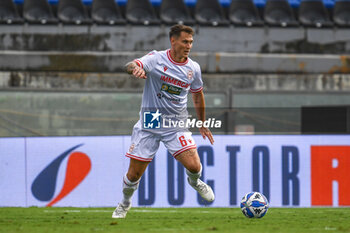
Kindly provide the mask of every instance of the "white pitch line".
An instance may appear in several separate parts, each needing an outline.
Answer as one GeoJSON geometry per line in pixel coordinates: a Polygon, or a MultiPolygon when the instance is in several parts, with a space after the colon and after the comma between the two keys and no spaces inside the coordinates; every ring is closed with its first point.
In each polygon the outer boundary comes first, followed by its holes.
{"type": "Polygon", "coordinates": [[[105,213],[114,212],[110,210],[44,210],[45,213],[51,213],[49,212],[55,213],[62,212],[62,213],[66,212],[70,213],[68,212],[75,213],[85,212],[98,213],[105,213]]]}
{"type": "Polygon", "coordinates": [[[325,229],[326,230],[330,231],[334,231],[338,229],[334,227],[330,227],[326,226],[325,229]]]}
{"type": "MultiPolygon", "coordinates": [[[[188,209],[166,210],[161,210],[143,209],[132,209],[129,211],[133,212],[150,213],[179,213],[188,212],[188,209]]],[[[228,212],[222,211],[217,211],[199,210],[193,210],[190,212],[197,213],[202,213],[206,214],[210,213],[223,214],[228,212]]]]}
{"type": "Polygon", "coordinates": [[[109,210],[87,210],[87,212],[95,212],[99,213],[99,212],[103,213],[107,213],[108,212],[109,213],[114,211],[112,210],[113,211],[109,210]]]}
{"type": "Polygon", "coordinates": [[[150,229],[153,231],[160,231],[162,232],[167,231],[171,231],[178,232],[179,230],[186,231],[202,231],[205,229],[203,228],[187,228],[181,227],[179,228],[164,228],[150,229]]]}
{"type": "Polygon", "coordinates": [[[77,212],[78,213],[82,211],[79,210],[44,210],[43,212],[47,213],[51,213],[66,212],[77,212]]]}
{"type": "MultiPolygon", "coordinates": [[[[130,212],[143,213],[181,213],[189,211],[187,209],[167,210],[166,209],[162,210],[142,209],[131,209],[130,212]]],[[[82,212],[95,213],[110,213],[114,211],[110,210],[45,210],[42,212],[49,213],[66,213],[64,212],[71,213],[78,213],[82,212]]],[[[225,211],[214,211],[202,210],[204,211],[198,210],[194,210],[191,212],[196,213],[201,213],[205,214],[212,213],[221,214],[228,213],[225,211]]]]}

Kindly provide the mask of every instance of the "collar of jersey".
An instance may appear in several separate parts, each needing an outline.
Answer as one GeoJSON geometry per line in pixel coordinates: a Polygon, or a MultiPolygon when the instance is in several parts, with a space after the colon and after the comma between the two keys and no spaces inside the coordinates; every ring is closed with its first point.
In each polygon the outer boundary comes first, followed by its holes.
{"type": "Polygon", "coordinates": [[[168,49],[167,52],[167,56],[168,58],[173,64],[183,66],[181,65],[186,65],[188,62],[189,58],[187,58],[185,62],[180,63],[175,61],[174,60],[171,56],[170,51],[170,49],[168,49]]]}

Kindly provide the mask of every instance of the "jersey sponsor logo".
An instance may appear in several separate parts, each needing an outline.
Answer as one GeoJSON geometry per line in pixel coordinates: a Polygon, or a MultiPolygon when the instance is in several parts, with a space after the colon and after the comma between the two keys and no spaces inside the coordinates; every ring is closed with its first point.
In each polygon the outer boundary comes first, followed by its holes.
{"type": "Polygon", "coordinates": [[[182,88],[181,88],[174,86],[163,83],[161,89],[161,91],[163,91],[167,92],[171,94],[180,95],[182,91],[182,88]]]}
{"type": "Polygon", "coordinates": [[[40,172],[34,180],[31,186],[32,193],[35,198],[41,201],[50,201],[46,206],[51,206],[61,200],[76,188],[86,177],[89,173],[91,169],[91,161],[89,157],[83,152],[75,151],[77,148],[82,146],[84,144],[79,144],[67,150],[61,154],[57,157],[40,172]],[[54,197],[59,170],[63,163],[66,163],[65,180],[60,192],[54,197]],[[66,161],[65,158],[69,158],[66,161]]]}
{"type": "Polygon", "coordinates": [[[143,114],[143,128],[148,129],[156,129],[161,128],[161,112],[160,114],[158,108],[157,111],[145,111],[143,114]]]}
{"type": "Polygon", "coordinates": [[[160,99],[164,98],[165,99],[172,102],[172,103],[177,104],[180,102],[180,99],[176,98],[171,98],[166,96],[165,94],[161,93],[157,93],[157,97],[160,99]]]}
{"type": "Polygon", "coordinates": [[[190,83],[183,82],[174,78],[169,77],[165,76],[162,75],[161,77],[161,81],[162,81],[178,86],[185,88],[189,87],[190,85],[190,83]]]}

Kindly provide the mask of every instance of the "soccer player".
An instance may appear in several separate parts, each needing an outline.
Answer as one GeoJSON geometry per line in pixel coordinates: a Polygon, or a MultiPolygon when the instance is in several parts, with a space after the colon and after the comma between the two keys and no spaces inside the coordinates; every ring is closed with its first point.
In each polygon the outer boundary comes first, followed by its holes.
{"type": "MultiPolygon", "coordinates": [[[[112,215],[112,218],[125,218],[127,213],[131,206],[131,198],[134,192],[138,187],[140,179],[148,165],[152,160],[158,150],[160,141],[162,141],[168,150],[186,169],[188,183],[207,201],[212,202],[215,198],[211,187],[199,179],[201,177],[202,167],[197,151],[195,142],[192,137],[190,131],[185,127],[160,127],[162,123],[161,118],[173,121],[186,119],[188,114],[187,111],[187,96],[189,91],[191,92],[198,120],[205,121],[205,105],[200,66],[188,57],[193,44],[193,38],[194,32],[191,27],[183,25],[173,25],[169,33],[171,48],[163,51],[153,51],[142,57],[126,64],[126,71],[137,78],[146,79],[143,95],[139,121],[134,126],[131,139],[131,145],[126,156],[130,158],[129,168],[123,179],[123,198],[116,208],[112,215]]],[[[203,138],[208,138],[212,145],[214,141],[211,131],[205,127],[201,127],[199,130],[203,138]]]]}

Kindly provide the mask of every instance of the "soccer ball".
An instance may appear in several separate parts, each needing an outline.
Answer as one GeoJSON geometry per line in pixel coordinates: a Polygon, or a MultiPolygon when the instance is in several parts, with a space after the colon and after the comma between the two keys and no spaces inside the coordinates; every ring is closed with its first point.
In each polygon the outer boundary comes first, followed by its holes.
{"type": "Polygon", "coordinates": [[[249,193],[248,193],[242,198],[241,203],[241,208],[242,212],[246,217],[251,218],[261,218],[267,213],[268,209],[268,201],[266,197],[262,194],[258,192],[251,192],[249,193]]]}

